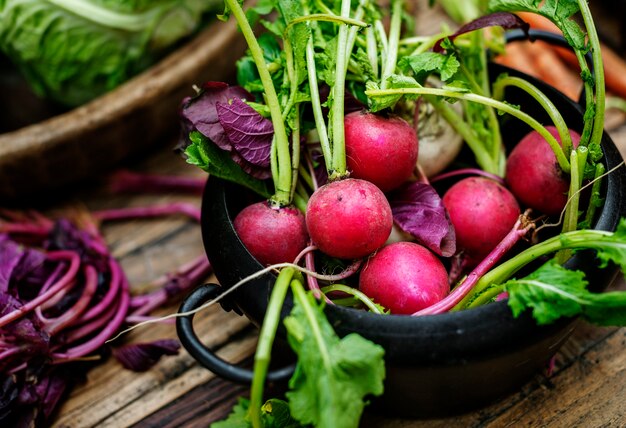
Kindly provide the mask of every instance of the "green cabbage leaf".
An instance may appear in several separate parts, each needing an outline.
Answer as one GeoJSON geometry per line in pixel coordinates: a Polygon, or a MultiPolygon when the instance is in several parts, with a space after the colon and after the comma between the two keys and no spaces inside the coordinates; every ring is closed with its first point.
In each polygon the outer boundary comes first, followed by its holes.
{"type": "Polygon", "coordinates": [[[215,9],[221,2],[214,0],[0,0],[0,49],[21,71],[37,94],[68,106],[80,105],[114,88],[145,69],[161,57],[178,41],[194,33],[202,23],[206,13],[215,9]]]}

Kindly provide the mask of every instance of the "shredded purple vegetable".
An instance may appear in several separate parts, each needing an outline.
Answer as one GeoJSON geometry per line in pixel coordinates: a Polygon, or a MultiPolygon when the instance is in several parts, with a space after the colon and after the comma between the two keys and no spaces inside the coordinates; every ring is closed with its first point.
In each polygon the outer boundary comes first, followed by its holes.
{"type": "MultiPolygon", "coordinates": [[[[100,356],[107,348],[106,342],[130,324],[150,318],[150,313],[170,300],[196,286],[210,274],[211,268],[206,256],[202,255],[176,271],[156,280],[153,284],[155,291],[142,295],[131,296],[128,281],[119,262],[112,256],[98,228],[99,222],[154,217],[179,213],[196,221],[200,219],[199,209],[192,204],[172,203],[149,207],[115,209],[95,212],[91,215],[81,213],[74,221],[64,218],[53,220],[39,213],[0,210],[0,374],[0,426],[44,425],[72,381],[72,376],[77,372],[73,367],[100,356]]],[[[124,366],[133,370],[147,371],[163,355],[174,355],[178,349],[178,342],[171,340],[162,340],[151,344],[127,345],[113,352],[124,366]]],[[[138,181],[147,180],[139,176],[134,176],[138,181]]],[[[159,189],[159,182],[152,188],[159,189]]]]}

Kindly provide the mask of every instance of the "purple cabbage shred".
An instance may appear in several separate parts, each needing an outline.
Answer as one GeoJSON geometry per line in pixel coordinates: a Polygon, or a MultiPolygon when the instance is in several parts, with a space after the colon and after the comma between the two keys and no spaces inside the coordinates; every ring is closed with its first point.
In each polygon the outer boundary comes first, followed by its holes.
{"type": "MultiPolygon", "coordinates": [[[[105,342],[125,327],[201,283],[211,273],[211,267],[204,254],[174,272],[153,281],[154,290],[147,294],[131,296],[128,282],[120,264],[111,254],[98,227],[101,222],[180,214],[199,222],[200,210],[193,204],[171,203],[155,206],[114,209],[90,213],[79,211],[71,218],[53,220],[39,213],[0,210],[0,426],[46,426],[76,374],[89,368],[90,364],[81,360],[107,355],[108,346],[105,342]]],[[[153,343],[123,346],[113,351],[124,366],[136,370],[149,370],[163,355],[176,355],[179,344],[172,340],[159,340],[153,343]]],[[[158,180],[151,190],[170,185],[172,180],[158,180]]]]}

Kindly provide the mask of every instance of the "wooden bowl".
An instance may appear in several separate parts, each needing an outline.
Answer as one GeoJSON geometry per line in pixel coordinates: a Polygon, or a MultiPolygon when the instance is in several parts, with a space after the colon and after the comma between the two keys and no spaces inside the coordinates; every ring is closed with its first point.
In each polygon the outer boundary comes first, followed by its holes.
{"type": "Polygon", "coordinates": [[[216,21],[191,40],[147,70],[114,90],[82,106],[38,123],[0,135],[0,204],[32,204],[33,197],[51,195],[70,185],[106,172],[130,157],[140,155],[178,129],[178,107],[185,96],[193,94],[192,86],[210,80],[225,80],[234,76],[235,62],[245,51],[245,42],[233,21],[227,22],[216,21]]]}

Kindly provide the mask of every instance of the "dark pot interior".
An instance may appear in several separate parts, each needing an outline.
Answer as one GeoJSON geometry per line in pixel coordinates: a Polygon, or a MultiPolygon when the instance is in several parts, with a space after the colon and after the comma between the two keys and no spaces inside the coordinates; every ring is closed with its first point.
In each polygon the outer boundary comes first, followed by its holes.
{"type": "MultiPolygon", "coordinates": [[[[456,413],[481,406],[519,387],[546,364],[574,329],[575,320],[563,319],[549,326],[537,326],[529,313],[513,319],[506,300],[475,309],[433,316],[417,317],[389,315],[385,316],[334,306],[327,306],[326,314],[340,336],[356,332],[384,347],[386,351],[387,376],[384,395],[372,401],[374,407],[390,414],[417,417],[431,417],[456,413]]],[[[202,231],[205,248],[219,282],[226,288],[263,268],[248,252],[235,233],[232,222],[237,212],[252,200],[242,188],[216,178],[209,178],[204,196],[202,211],[202,231]]],[[[262,320],[276,276],[268,274],[243,286],[233,293],[229,304],[258,325],[262,320]]],[[[606,201],[593,227],[604,230],[615,230],[621,216],[626,216],[625,194],[626,169],[622,166],[605,180],[606,201]]],[[[579,251],[566,265],[571,268],[584,270],[595,289],[602,289],[610,283],[618,270],[614,268],[599,270],[593,254],[579,251]]],[[[546,93],[558,107],[570,127],[580,132],[583,124],[581,110],[577,104],[541,82],[522,75],[546,93]]],[[[507,95],[507,100],[529,112],[542,123],[551,122],[531,97],[512,89],[507,95]]],[[[516,141],[529,130],[515,118],[503,118],[504,140],[516,141]]],[[[611,139],[605,134],[602,143],[607,171],[623,161],[611,139]]],[[[501,66],[492,65],[490,71],[493,79],[503,71],[515,76],[521,74],[501,66]]],[[[292,301],[288,298],[282,314],[289,313],[292,301]]]]}

